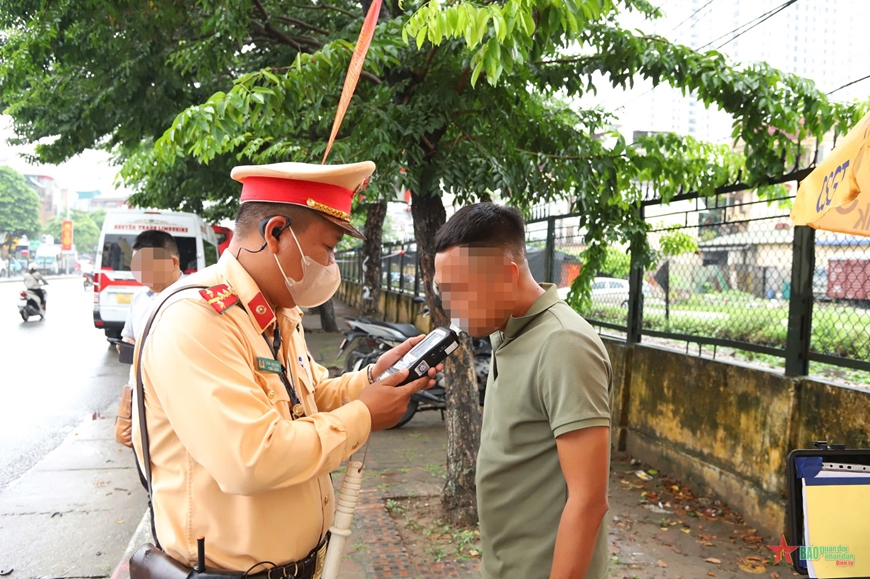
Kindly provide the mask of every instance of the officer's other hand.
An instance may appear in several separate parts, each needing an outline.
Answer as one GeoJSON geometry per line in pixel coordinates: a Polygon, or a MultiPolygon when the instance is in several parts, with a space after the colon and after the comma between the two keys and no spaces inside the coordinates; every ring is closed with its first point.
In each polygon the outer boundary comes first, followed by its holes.
{"type": "Polygon", "coordinates": [[[426,337],[422,334],[408,339],[397,346],[391,349],[382,355],[375,364],[372,370],[372,375],[376,378],[396,363],[416,345],[426,337]]]}
{"type": "Polygon", "coordinates": [[[368,386],[361,391],[359,398],[369,409],[371,416],[371,428],[373,432],[394,427],[407,409],[412,394],[434,385],[435,368],[432,368],[426,376],[403,386],[397,386],[408,376],[408,370],[403,370],[392,374],[383,379],[368,386]]]}

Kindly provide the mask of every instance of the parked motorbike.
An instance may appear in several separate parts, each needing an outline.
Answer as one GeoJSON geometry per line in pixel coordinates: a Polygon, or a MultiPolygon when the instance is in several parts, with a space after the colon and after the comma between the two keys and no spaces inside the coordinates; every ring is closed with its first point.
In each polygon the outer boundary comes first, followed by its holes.
{"type": "MultiPolygon", "coordinates": [[[[347,352],[344,367],[345,372],[356,371],[376,362],[381,355],[406,340],[421,334],[414,325],[386,322],[364,318],[347,318],[346,322],[351,330],[345,332],[345,337],[339,349],[339,356],[347,352]]],[[[436,385],[429,389],[418,392],[412,395],[408,408],[394,428],[399,428],[408,423],[418,411],[435,410],[441,411],[443,420],[446,407],[446,388],[443,375],[439,374],[436,378],[436,385]]],[[[488,338],[473,338],[475,371],[477,375],[479,403],[483,404],[492,348],[488,338]]],[[[428,308],[424,307],[421,312],[424,316],[428,315],[428,308]]]]}
{"type": "MultiPolygon", "coordinates": [[[[33,290],[25,290],[20,292],[18,307],[21,318],[25,322],[29,321],[29,317],[39,316],[40,320],[44,319],[45,313],[45,305],[38,295],[33,290]]],[[[43,288],[43,292],[47,294],[47,290],[43,288]]]]}

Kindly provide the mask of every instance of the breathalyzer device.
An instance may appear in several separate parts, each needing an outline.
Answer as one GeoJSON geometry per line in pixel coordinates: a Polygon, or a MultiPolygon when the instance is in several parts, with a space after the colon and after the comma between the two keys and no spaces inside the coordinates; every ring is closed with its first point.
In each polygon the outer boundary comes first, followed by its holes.
{"type": "Polygon", "coordinates": [[[444,327],[439,327],[432,331],[419,343],[410,350],[407,354],[391,367],[377,377],[377,382],[396,372],[407,369],[409,370],[409,376],[399,385],[404,385],[414,381],[426,375],[430,369],[444,361],[459,345],[458,335],[452,330],[444,327]]]}

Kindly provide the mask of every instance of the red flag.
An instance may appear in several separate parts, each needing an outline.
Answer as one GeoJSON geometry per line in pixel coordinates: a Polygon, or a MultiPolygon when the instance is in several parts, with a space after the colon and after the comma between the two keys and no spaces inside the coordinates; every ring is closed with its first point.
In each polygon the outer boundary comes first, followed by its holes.
{"type": "Polygon", "coordinates": [[[373,0],[366,17],[349,66],[328,144],[326,148],[322,162],[324,164],[340,127],[356,87],[363,65],[365,58],[373,36],[383,0],[373,0]]]}

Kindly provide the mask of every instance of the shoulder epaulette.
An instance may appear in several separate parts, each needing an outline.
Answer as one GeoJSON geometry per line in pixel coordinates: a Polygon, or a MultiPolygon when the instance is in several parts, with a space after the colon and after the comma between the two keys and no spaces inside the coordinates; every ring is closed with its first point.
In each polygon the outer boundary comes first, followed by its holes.
{"type": "Polygon", "coordinates": [[[227,284],[220,284],[200,291],[199,293],[218,314],[222,314],[232,306],[239,302],[238,296],[232,292],[227,284]]]}

